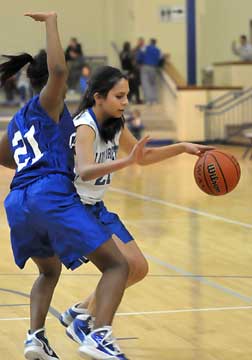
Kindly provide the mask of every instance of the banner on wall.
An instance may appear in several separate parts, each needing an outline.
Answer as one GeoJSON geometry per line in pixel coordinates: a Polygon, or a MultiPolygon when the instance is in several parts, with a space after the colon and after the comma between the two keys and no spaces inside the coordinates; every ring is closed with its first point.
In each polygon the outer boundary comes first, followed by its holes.
{"type": "Polygon", "coordinates": [[[172,6],[166,5],[164,5],[159,7],[159,16],[160,22],[166,22],[164,23],[171,22],[181,22],[185,21],[185,6],[181,5],[175,6],[177,5],[172,6]]]}

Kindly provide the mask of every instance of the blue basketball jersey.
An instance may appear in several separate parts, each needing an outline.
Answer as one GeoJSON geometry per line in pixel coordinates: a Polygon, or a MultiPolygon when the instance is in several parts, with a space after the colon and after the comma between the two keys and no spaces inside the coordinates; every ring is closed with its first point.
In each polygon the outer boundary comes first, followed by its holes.
{"type": "Polygon", "coordinates": [[[11,184],[11,189],[24,187],[41,177],[49,174],[56,173],[66,175],[72,180],[74,179],[74,150],[75,128],[70,114],[65,104],[63,112],[58,123],[52,120],[46,112],[41,106],[38,95],[31,99],[28,103],[15,114],[8,126],[8,137],[11,148],[17,167],[15,175],[11,184]]]}

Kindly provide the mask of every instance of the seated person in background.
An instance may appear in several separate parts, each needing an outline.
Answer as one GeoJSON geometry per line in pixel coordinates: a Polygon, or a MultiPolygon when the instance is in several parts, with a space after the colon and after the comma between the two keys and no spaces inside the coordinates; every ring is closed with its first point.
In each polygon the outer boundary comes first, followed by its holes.
{"type": "Polygon", "coordinates": [[[239,56],[241,61],[252,61],[252,46],[248,41],[246,36],[245,35],[241,35],[240,38],[240,46],[237,46],[235,41],[233,41],[232,46],[232,50],[235,55],[239,56]]]}
{"type": "Polygon", "coordinates": [[[20,102],[20,106],[24,106],[24,105],[32,96],[32,89],[31,89],[29,80],[27,76],[27,70],[28,66],[26,65],[20,70],[17,76],[17,88],[20,99],[19,102],[20,102]]]}
{"type": "Polygon", "coordinates": [[[79,84],[79,89],[81,93],[84,93],[87,87],[87,83],[90,76],[90,69],[89,65],[85,64],[87,65],[83,65],[81,72],[81,74],[79,84]]]}

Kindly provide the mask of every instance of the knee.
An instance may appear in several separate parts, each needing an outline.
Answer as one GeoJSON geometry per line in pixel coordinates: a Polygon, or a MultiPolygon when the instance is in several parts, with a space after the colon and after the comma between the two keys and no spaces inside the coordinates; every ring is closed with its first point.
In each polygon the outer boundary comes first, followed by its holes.
{"type": "Polygon", "coordinates": [[[40,271],[40,275],[41,275],[46,279],[56,284],[57,283],[61,273],[61,268],[62,268],[61,264],[58,264],[52,267],[47,268],[49,269],[42,269],[44,270],[40,271]]]}
{"type": "Polygon", "coordinates": [[[129,264],[128,263],[126,259],[123,256],[119,259],[118,260],[116,266],[119,268],[121,273],[127,278],[128,278],[130,270],[129,264]]]}
{"type": "Polygon", "coordinates": [[[141,258],[137,257],[129,259],[128,258],[129,268],[129,275],[128,282],[131,284],[133,284],[140,281],[145,278],[148,273],[149,269],[148,263],[144,256],[141,256],[141,258]]]}
{"type": "Polygon", "coordinates": [[[103,262],[99,267],[100,271],[103,273],[107,272],[108,271],[115,271],[122,276],[128,278],[130,269],[129,266],[129,264],[125,257],[121,254],[116,254],[118,255],[114,257],[110,256],[106,258],[106,262],[103,258],[103,262]]]}

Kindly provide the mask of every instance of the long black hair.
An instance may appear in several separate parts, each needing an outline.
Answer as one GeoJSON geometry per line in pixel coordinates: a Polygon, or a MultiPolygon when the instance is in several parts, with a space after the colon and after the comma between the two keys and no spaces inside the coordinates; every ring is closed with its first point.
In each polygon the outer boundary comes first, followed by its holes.
{"type": "Polygon", "coordinates": [[[45,85],[48,79],[47,56],[45,51],[41,50],[34,58],[28,53],[23,53],[19,55],[2,55],[2,57],[9,60],[0,64],[0,86],[3,86],[7,80],[21,70],[25,65],[29,63],[29,65],[27,68],[27,77],[29,78],[32,88],[37,92],[41,91],[41,90],[45,85]]]}
{"type": "MultiPolygon", "coordinates": [[[[110,90],[123,78],[127,80],[127,78],[119,69],[109,66],[102,66],[97,69],[91,77],[88,82],[88,86],[84,94],[78,109],[74,115],[78,117],[82,115],[87,109],[95,105],[94,93],[97,93],[104,98],[106,98],[110,90]]],[[[120,118],[109,118],[105,120],[102,124],[99,129],[100,135],[105,142],[112,141],[117,133],[124,127],[124,118],[123,116],[120,118]]]]}

